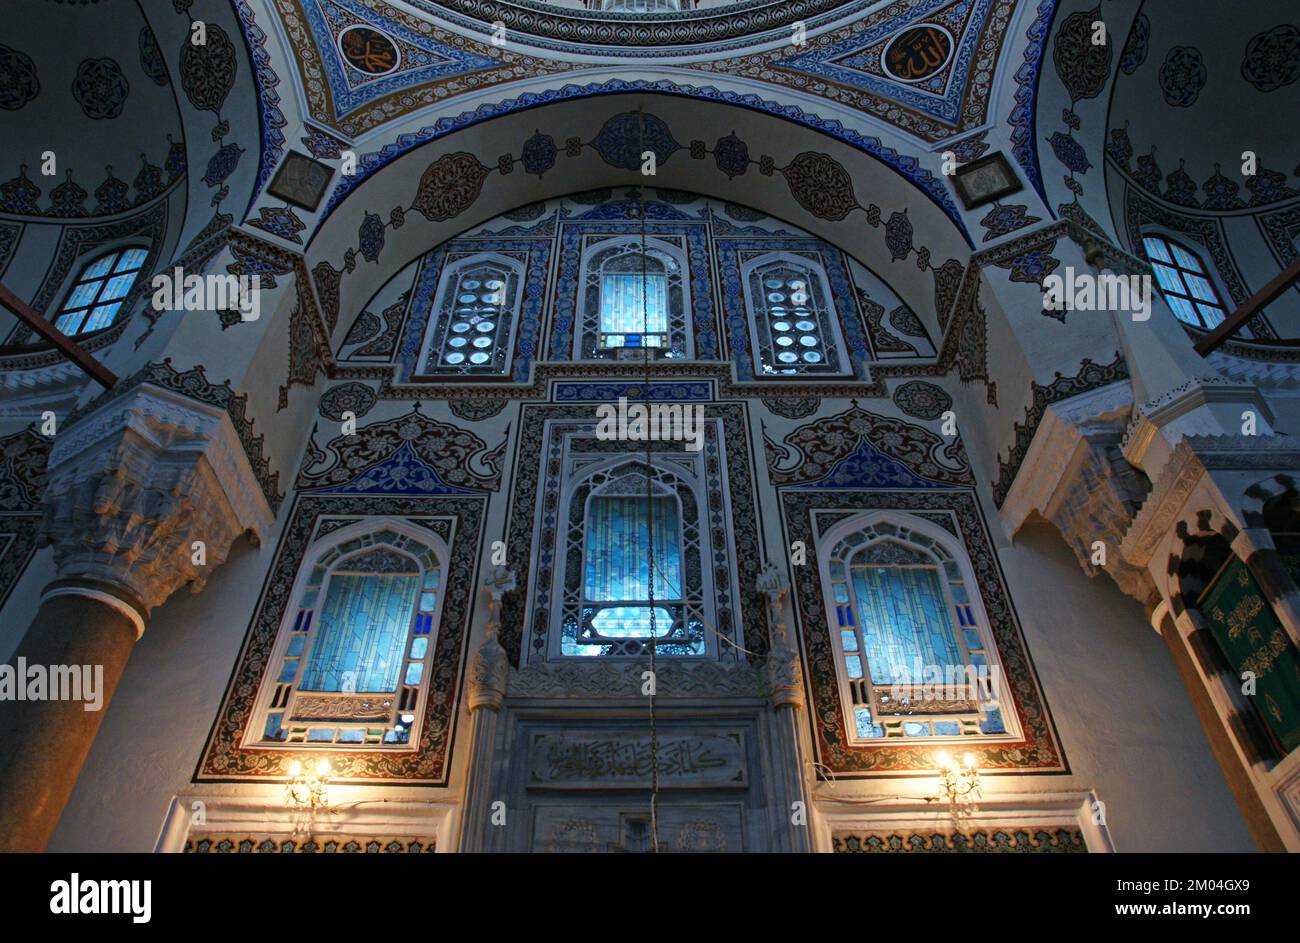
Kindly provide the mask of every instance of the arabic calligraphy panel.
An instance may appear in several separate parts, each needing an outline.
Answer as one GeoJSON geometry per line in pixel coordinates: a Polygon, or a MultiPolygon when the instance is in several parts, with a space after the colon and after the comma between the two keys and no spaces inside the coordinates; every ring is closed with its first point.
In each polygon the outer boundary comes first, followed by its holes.
{"type": "MultiPolygon", "coordinates": [[[[652,755],[650,735],[568,734],[534,733],[530,739],[528,788],[594,789],[611,788],[648,788],[651,780],[652,755]]],[[[743,733],[735,731],[720,734],[676,735],[660,736],[657,747],[659,784],[661,788],[744,788],[748,785],[746,744],[743,733]]]]}
{"type": "Polygon", "coordinates": [[[936,24],[924,24],[906,30],[898,34],[886,48],[882,56],[882,66],[891,77],[903,82],[913,83],[922,81],[936,74],[947,65],[953,53],[954,41],[947,29],[936,24]]]}

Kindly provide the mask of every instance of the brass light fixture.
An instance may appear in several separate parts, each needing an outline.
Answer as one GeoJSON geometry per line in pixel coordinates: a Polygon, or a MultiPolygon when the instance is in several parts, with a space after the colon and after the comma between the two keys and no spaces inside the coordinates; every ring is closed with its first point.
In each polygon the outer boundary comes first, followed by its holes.
{"type": "Polygon", "coordinates": [[[331,768],[329,760],[323,758],[310,769],[306,769],[301,761],[295,760],[289,766],[290,781],[285,786],[285,804],[294,810],[314,812],[328,803],[328,778],[331,768]]]}
{"type": "Polygon", "coordinates": [[[942,798],[946,798],[952,815],[958,819],[967,817],[976,810],[981,791],[979,774],[974,754],[966,753],[959,764],[947,751],[940,751],[936,756],[940,772],[940,782],[943,792],[942,798]]]}

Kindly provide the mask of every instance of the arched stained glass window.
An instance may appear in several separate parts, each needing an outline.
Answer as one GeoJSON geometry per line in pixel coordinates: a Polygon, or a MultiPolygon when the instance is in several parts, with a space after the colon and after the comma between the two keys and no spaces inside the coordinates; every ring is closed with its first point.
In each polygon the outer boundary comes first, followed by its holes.
{"type": "Polygon", "coordinates": [[[579,356],[583,359],[615,358],[630,350],[640,357],[644,348],[652,348],[654,357],[688,358],[692,349],[687,335],[685,265],[681,251],[659,240],[649,240],[644,249],[639,239],[602,240],[589,248],[583,258],[582,329],[579,335],[579,356]]]}
{"type": "Polygon", "coordinates": [[[750,317],[757,373],[766,376],[788,376],[804,374],[839,374],[845,372],[843,345],[836,312],[822,267],[810,259],[782,253],[765,255],[742,264],[742,273],[750,317]]]}
{"type": "Polygon", "coordinates": [[[561,623],[561,654],[568,656],[639,655],[645,652],[645,640],[652,638],[651,613],[658,655],[700,655],[705,653],[699,524],[694,494],[668,470],[653,468],[648,475],[644,464],[633,464],[593,475],[576,488],[570,503],[570,547],[580,552],[581,566],[574,560],[565,569],[565,605],[561,623]],[[651,575],[649,548],[654,542],[653,607],[650,603],[651,575]]]}
{"type": "Polygon", "coordinates": [[[482,254],[447,263],[441,276],[437,294],[430,316],[421,362],[421,373],[427,375],[495,375],[507,372],[522,293],[524,266],[519,260],[495,254],[482,254]]]}
{"type": "Polygon", "coordinates": [[[382,527],[335,543],[319,551],[298,592],[298,606],[277,647],[274,682],[263,693],[262,742],[321,744],[403,744],[411,742],[421,713],[426,675],[434,651],[443,566],[436,542],[382,527]]]}
{"type": "Polygon", "coordinates": [[[1150,235],[1143,239],[1144,250],[1151,264],[1162,293],[1178,318],[1192,326],[1208,330],[1222,323],[1226,317],[1226,307],[1208,269],[1198,254],[1185,245],[1159,235],[1150,235]]]}
{"type": "Polygon", "coordinates": [[[93,332],[111,326],[134,285],[147,258],[147,248],[127,247],[104,254],[87,264],[70,290],[54,321],[55,327],[64,334],[71,336],[93,332]]]}
{"type": "Polygon", "coordinates": [[[918,528],[883,518],[865,521],[832,540],[825,568],[833,643],[838,656],[842,690],[857,740],[903,737],[959,737],[1007,734],[1000,702],[1002,685],[982,619],[982,608],[973,597],[969,571],[944,542],[918,528]]]}

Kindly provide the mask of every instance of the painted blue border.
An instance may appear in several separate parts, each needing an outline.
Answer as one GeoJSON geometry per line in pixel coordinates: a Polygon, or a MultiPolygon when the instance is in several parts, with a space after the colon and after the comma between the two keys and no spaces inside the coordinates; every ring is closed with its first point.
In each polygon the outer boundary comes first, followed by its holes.
{"type": "MultiPolygon", "coordinates": [[[[328,81],[336,120],[386,95],[442,78],[498,67],[502,62],[444,45],[397,23],[352,0],[303,0],[302,5],[328,81]],[[393,74],[369,77],[360,84],[353,83],[339,55],[334,31],[321,5],[328,2],[376,29],[395,37],[408,45],[442,58],[443,62],[410,69],[401,68],[393,74]]],[[[359,77],[364,74],[353,69],[359,77]]]]}
{"type": "Polygon", "coordinates": [[[266,49],[267,33],[256,24],[254,12],[245,0],[231,0],[252,65],[258,98],[261,133],[258,176],[244,214],[247,216],[269,180],[285,149],[286,139],[283,131],[288,122],[280,108],[281,99],[277,89],[281,80],[271,67],[271,58],[266,49]]]}
{"type": "Polygon", "coordinates": [[[879,160],[917,188],[947,215],[972,249],[974,243],[944,182],[920,166],[918,158],[903,155],[874,137],[844,127],[840,121],[807,113],[798,106],[761,98],[757,95],[721,91],[711,86],[700,87],[663,80],[654,81],[613,79],[602,83],[570,84],[537,93],[529,93],[439,120],[434,125],[402,135],[379,150],[358,156],[357,174],[341,180],[329,197],[315,234],[320,232],[324,222],[349,193],[382,168],[422,145],[468,127],[514,112],[557,102],[611,94],[657,93],[715,101],[770,114],[819,131],[879,160]]]}
{"type": "Polygon", "coordinates": [[[398,354],[398,381],[404,383],[411,382],[427,328],[448,252],[521,252],[526,254],[523,298],[514,332],[515,342],[505,373],[498,375],[477,375],[482,381],[503,380],[527,382],[531,363],[537,352],[539,330],[551,249],[550,235],[536,238],[452,240],[427,254],[420,261],[421,268],[412,288],[411,311],[398,354]]]}
{"type": "Polygon", "coordinates": [[[1030,41],[1024,52],[1024,61],[1013,75],[1018,87],[1015,97],[1015,105],[1008,116],[1008,124],[1011,128],[1012,153],[1033,187],[1053,215],[1054,211],[1048,203],[1037,158],[1036,135],[1036,102],[1042,62],[1045,55],[1051,27],[1059,0],[1041,0],[1037,8],[1037,14],[1026,33],[1030,41]]]}
{"type": "Polygon", "coordinates": [[[854,34],[827,47],[776,61],[774,65],[833,80],[858,89],[868,91],[949,124],[957,122],[961,115],[961,107],[975,47],[986,22],[993,0],[930,0],[910,10],[908,21],[887,20],[863,34],[854,34]],[[900,32],[928,18],[938,10],[967,6],[965,32],[955,40],[956,47],[943,95],[922,91],[920,87],[904,85],[839,65],[832,61],[865,49],[891,34],[900,32]],[[976,9],[968,10],[973,1],[976,9]]]}
{"type": "Polygon", "coordinates": [[[722,282],[722,293],[727,333],[730,340],[731,358],[736,367],[738,381],[829,382],[870,379],[871,353],[863,330],[851,276],[845,263],[843,253],[822,240],[796,237],[763,239],[722,237],[714,239],[722,282]],[[751,350],[749,315],[740,278],[741,266],[739,254],[743,249],[761,253],[787,251],[816,254],[827,277],[833,297],[829,300],[835,311],[848,349],[845,353],[853,372],[853,378],[815,374],[792,377],[755,377],[751,350]]]}

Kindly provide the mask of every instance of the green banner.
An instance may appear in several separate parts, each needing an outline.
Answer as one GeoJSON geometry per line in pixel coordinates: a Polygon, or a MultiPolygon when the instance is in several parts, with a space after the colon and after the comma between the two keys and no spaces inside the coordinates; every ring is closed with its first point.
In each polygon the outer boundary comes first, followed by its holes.
{"type": "MultiPolygon", "coordinates": [[[[1212,634],[1238,676],[1251,672],[1254,676],[1254,693],[1249,696],[1286,754],[1300,745],[1300,656],[1245,563],[1237,557],[1227,565],[1203,599],[1200,609],[1212,634]]],[[[1243,685],[1250,679],[1242,677],[1243,685]]]]}

